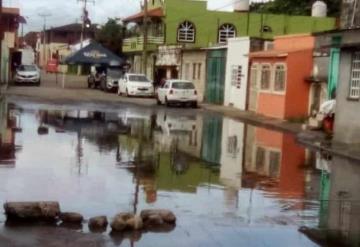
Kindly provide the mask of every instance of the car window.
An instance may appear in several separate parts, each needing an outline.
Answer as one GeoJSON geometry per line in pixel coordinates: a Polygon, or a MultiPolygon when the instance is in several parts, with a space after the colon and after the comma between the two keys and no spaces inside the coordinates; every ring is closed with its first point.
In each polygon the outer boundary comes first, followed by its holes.
{"type": "Polygon", "coordinates": [[[108,73],[107,73],[110,77],[114,77],[119,78],[122,76],[122,71],[118,69],[108,69],[108,73]]]}
{"type": "Polygon", "coordinates": [[[150,80],[144,75],[129,75],[129,81],[142,82],[150,82],[150,80]]]}
{"type": "Polygon", "coordinates": [[[37,67],[34,65],[20,65],[18,68],[19,71],[29,72],[32,71],[37,71],[37,67]]]}
{"type": "Polygon", "coordinates": [[[175,82],[172,84],[172,88],[175,89],[195,89],[195,88],[193,84],[194,83],[186,82],[175,82]]]}
{"type": "Polygon", "coordinates": [[[165,89],[166,87],[166,89],[170,87],[170,83],[168,82],[166,82],[164,86],[165,89]]]}

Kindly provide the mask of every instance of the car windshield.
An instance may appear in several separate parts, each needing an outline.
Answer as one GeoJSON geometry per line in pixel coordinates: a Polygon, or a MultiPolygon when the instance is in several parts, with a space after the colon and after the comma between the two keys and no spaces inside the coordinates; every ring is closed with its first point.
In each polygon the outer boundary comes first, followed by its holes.
{"type": "Polygon", "coordinates": [[[194,85],[192,83],[188,82],[175,82],[172,84],[172,88],[177,89],[195,89],[194,85]]]}
{"type": "Polygon", "coordinates": [[[147,77],[143,75],[130,75],[129,77],[129,81],[140,82],[150,82],[148,78],[147,80],[147,77]]]}
{"type": "Polygon", "coordinates": [[[116,78],[120,78],[122,74],[122,71],[118,69],[108,69],[108,76],[116,78]]]}
{"type": "Polygon", "coordinates": [[[23,71],[28,72],[33,71],[37,71],[37,70],[36,66],[32,65],[20,65],[18,68],[19,71],[23,71]]]}

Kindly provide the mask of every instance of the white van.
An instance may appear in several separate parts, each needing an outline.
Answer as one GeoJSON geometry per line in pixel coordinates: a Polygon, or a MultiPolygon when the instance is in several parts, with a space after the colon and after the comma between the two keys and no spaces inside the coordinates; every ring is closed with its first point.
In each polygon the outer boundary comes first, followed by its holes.
{"type": "Polygon", "coordinates": [[[120,95],[124,95],[128,97],[131,96],[146,96],[150,97],[154,96],[154,87],[152,81],[147,78],[144,74],[134,74],[126,73],[120,78],[119,85],[118,94],[120,95]]]}

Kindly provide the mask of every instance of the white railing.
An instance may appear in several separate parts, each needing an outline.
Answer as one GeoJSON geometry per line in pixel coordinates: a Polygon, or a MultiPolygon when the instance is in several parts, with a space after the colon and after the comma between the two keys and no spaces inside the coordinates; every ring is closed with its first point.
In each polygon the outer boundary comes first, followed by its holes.
{"type": "MultiPolygon", "coordinates": [[[[139,36],[137,37],[127,38],[123,40],[123,44],[126,45],[130,45],[134,43],[139,44],[137,45],[142,45],[144,42],[144,38],[143,36],[139,36]]],[[[155,36],[149,35],[148,38],[148,44],[163,44],[165,40],[164,37],[165,36],[155,36]]]]}

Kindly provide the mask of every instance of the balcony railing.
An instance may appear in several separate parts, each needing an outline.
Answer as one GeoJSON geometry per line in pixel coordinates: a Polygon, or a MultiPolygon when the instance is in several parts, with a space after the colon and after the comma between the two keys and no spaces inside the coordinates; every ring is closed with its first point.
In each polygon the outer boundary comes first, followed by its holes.
{"type": "MultiPolygon", "coordinates": [[[[139,36],[137,37],[127,38],[123,40],[123,51],[126,52],[142,51],[144,48],[144,38],[143,36],[139,36]]],[[[157,45],[159,45],[163,44],[165,40],[164,36],[157,36],[149,35],[147,41],[148,47],[147,47],[149,50],[156,49],[157,45]]]]}

